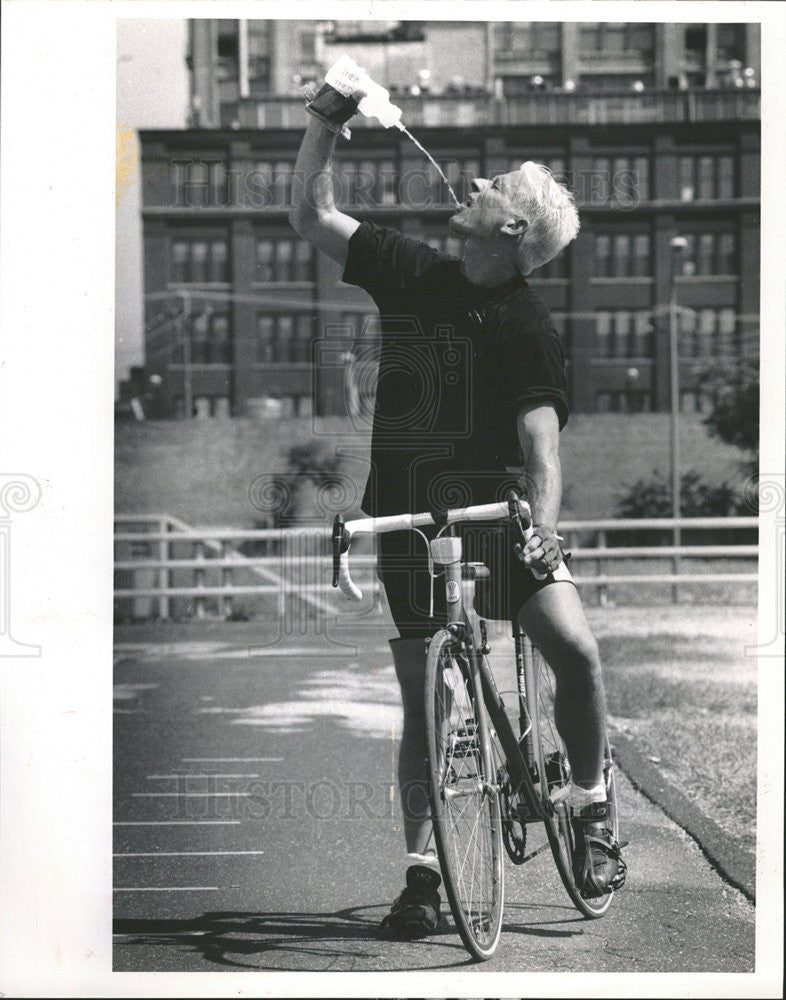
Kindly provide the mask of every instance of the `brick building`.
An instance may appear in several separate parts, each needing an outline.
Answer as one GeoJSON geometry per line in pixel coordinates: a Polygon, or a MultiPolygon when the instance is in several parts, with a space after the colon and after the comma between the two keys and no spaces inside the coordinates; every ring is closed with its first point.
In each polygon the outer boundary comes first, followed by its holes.
{"type": "MultiPolygon", "coordinates": [[[[531,279],[554,313],[568,356],[572,408],[580,412],[669,408],[669,302],[678,303],[682,405],[700,406],[696,375],[713,359],[732,364],[758,351],[760,129],[757,25],[703,25],[507,23],[200,21],[191,23],[192,128],[141,132],[146,312],[146,371],[160,378],[162,412],[172,415],[243,415],[256,405],[296,412],[342,413],[356,404],[351,359],[374,333],[373,305],[365,293],[341,284],[339,268],[298,239],[286,221],[293,167],[306,119],[297,88],[346,50],[393,90],[406,122],[444,168],[460,199],[471,175],[490,176],[531,159],[546,163],[572,187],[580,207],[583,232],[563,254],[531,279]],[[678,256],[671,245],[678,235],[686,241],[678,256]],[[464,77],[447,76],[459,64],[464,77]],[[458,62],[456,51],[473,53],[458,62]]],[[[446,228],[452,202],[436,173],[405,135],[353,119],[351,142],[339,141],[336,200],[351,214],[394,226],[450,251],[456,247],[446,228]]]]}

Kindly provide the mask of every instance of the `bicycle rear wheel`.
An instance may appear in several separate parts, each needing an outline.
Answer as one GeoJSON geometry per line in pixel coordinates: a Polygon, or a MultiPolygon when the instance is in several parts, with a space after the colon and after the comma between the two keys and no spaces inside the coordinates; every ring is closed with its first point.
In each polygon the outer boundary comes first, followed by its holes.
{"type": "MultiPolygon", "coordinates": [[[[587,918],[593,919],[603,916],[610,906],[613,892],[597,898],[583,898],[576,884],[573,872],[574,838],[567,799],[571,774],[570,763],[566,748],[557,730],[554,717],[554,695],[556,684],[552,670],[537,648],[533,646],[535,674],[538,692],[538,729],[540,736],[541,753],[539,763],[540,773],[545,775],[554,812],[546,821],[546,829],[553,856],[564,886],[575,907],[587,918]]],[[[614,767],[609,745],[606,740],[604,755],[604,775],[614,838],[618,839],[618,817],[614,767]]]]}
{"type": "Polygon", "coordinates": [[[457,929],[467,950],[480,961],[490,958],[496,949],[501,931],[504,890],[500,807],[487,735],[487,720],[466,656],[451,633],[443,629],[430,642],[426,672],[426,751],[433,825],[445,888],[457,929]]]}

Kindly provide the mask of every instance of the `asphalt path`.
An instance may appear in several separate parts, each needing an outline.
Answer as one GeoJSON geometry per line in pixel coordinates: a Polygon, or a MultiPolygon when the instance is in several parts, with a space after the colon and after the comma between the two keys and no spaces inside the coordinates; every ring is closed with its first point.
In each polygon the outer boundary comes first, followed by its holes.
{"type": "MultiPolygon", "coordinates": [[[[374,930],[403,885],[404,857],[395,779],[395,759],[401,721],[397,686],[386,643],[390,630],[367,628],[355,636],[274,635],[250,623],[200,626],[133,626],[116,631],[115,692],[114,971],[305,971],[369,972],[444,971],[646,973],[747,973],[754,969],[754,909],[748,899],[719,874],[691,836],[620,773],[618,795],[630,877],[603,920],[586,921],[569,903],[547,849],[519,868],[506,864],[506,904],[501,945],[490,963],[473,963],[454,929],[446,903],[441,932],[415,944],[380,941],[374,930]]],[[[546,843],[540,827],[529,827],[530,846],[546,843]]]]}

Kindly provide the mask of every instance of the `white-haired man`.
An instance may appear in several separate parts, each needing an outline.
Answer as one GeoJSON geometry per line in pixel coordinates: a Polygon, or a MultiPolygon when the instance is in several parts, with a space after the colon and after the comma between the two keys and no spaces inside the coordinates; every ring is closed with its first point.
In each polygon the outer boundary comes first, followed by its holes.
{"type": "MultiPolygon", "coordinates": [[[[609,826],[601,759],[605,733],[605,700],[598,651],[573,582],[553,576],[563,557],[555,534],[561,498],[559,435],[569,416],[563,350],[547,309],[523,277],[556,256],[579,232],[579,219],[572,197],[545,168],[528,161],[518,170],[473,182],[473,193],[449,221],[450,231],[466,239],[461,261],[388,228],[357,220],[338,210],[334,201],[331,162],[337,133],[358,105],[325,87],[315,98],[296,164],[290,220],[297,233],[343,266],[343,281],[365,288],[380,310],[382,339],[369,476],[362,507],[371,516],[499,500],[511,483],[511,466],[522,466],[536,531],[517,560],[508,558],[504,528],[463,532],[466,556],[491,564],[492,578],[484,614],[497,620],[518,618],[553,666],[558,680],[557,720],[573,765],[572,809],[578,844],[577,880],[587,895],[601,895],[622,884],[625,868],[609,826]]],[[[380,535],[378,572],[400,637],[390,641],[405,712],[398,773],[406,844],[406,886],[381,925],[384,934],[407,939],[435,931],[440,918],[439,866],[431,844],[424,755],[424,638],[434,633],[427,557],[406,532],[380,535]]]]}

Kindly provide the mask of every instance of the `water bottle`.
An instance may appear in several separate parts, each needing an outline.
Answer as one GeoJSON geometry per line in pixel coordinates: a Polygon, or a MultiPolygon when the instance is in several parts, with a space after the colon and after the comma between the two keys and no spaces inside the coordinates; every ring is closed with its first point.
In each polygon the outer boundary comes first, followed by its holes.
{"type": "Polygon", "coordinates": [[[403,130],[400,120],[402,115],[401,109],[391,103],[389,92],[370,78],[349,56],[344,55],[330,68],[325,77],[325,82],[345,96],[350,96],[354,91],[361,90],[367,92],[358,105],[360,112],[368,117],[375,117],[386,129],[395,126],[403,130]]]}

